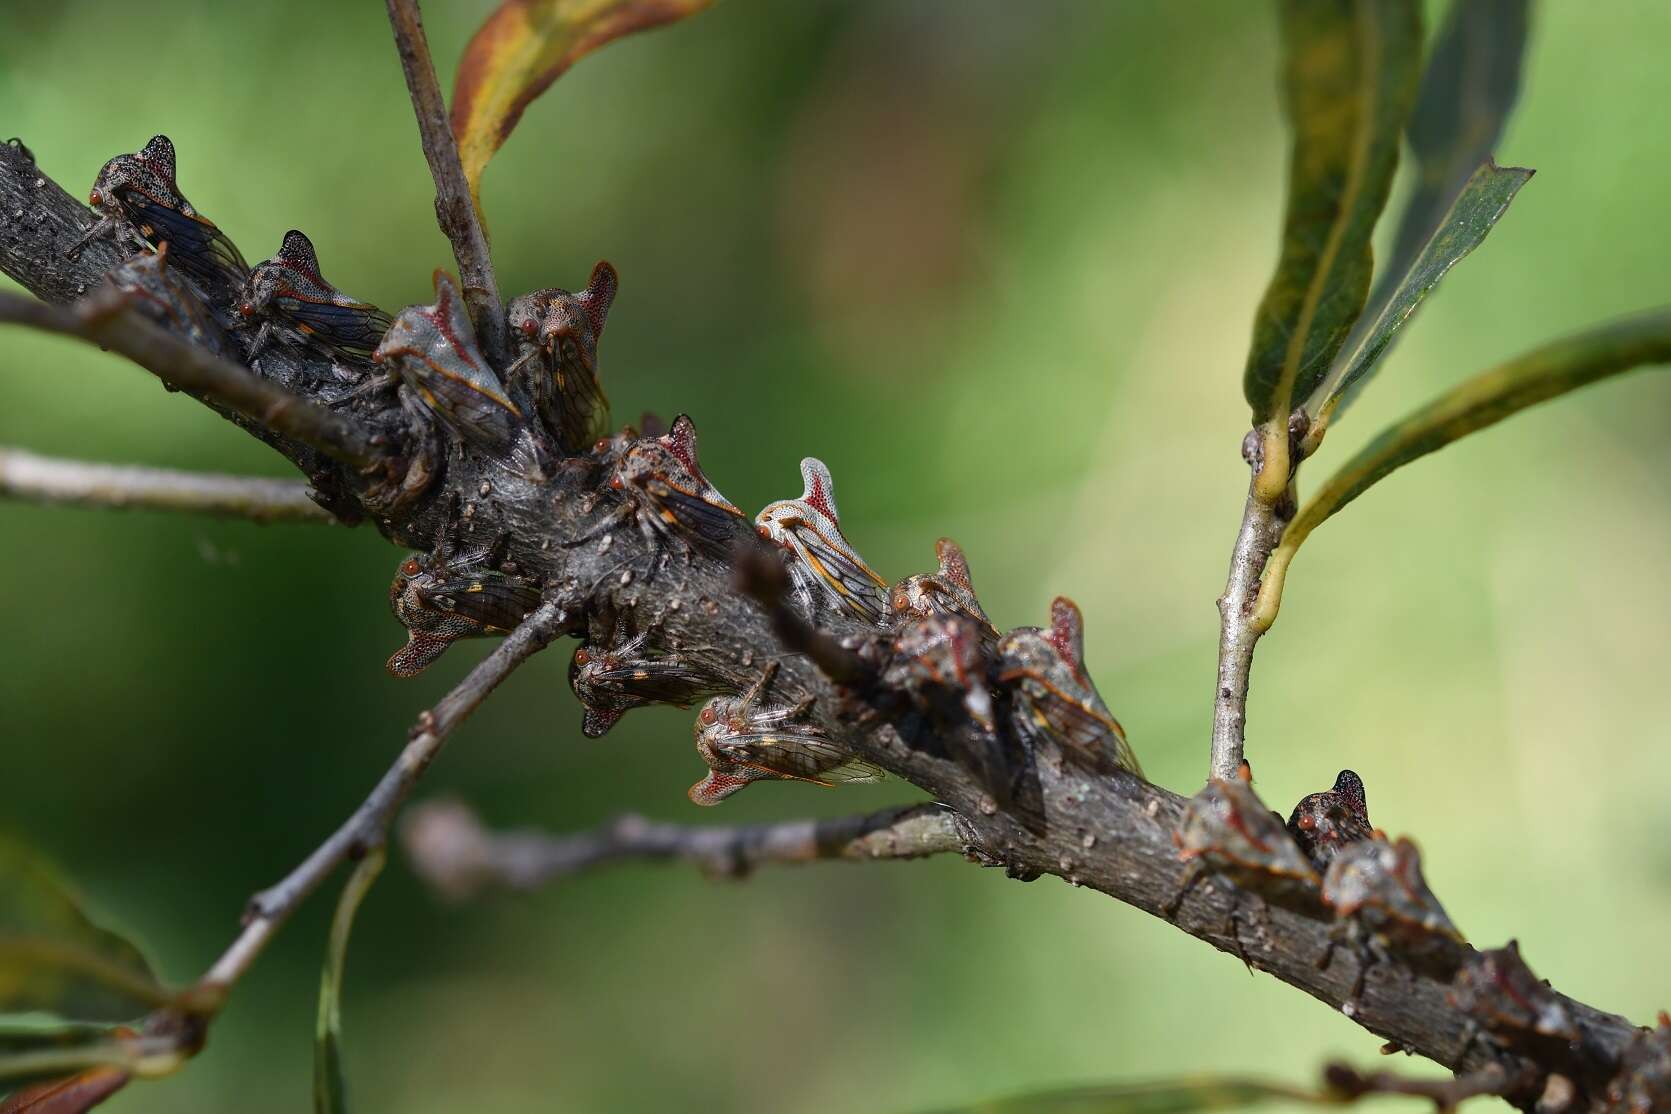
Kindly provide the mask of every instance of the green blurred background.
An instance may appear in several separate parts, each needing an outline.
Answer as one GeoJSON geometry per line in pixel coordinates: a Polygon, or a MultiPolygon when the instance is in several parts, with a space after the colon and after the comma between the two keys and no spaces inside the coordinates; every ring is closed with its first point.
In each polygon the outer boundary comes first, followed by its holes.
{"type": "MultiPolygon", "coordinates": [[[[1094,672],[1156,781],[1188,794],[1205,769],[1219,592],[1245,486],[1239,377],[1253,309],[1274,260],[1286,147],[1276,107],[1273,14],[1257,3],[729,0],[686,25],[620,42],[583,63],[531,110],[485,179],[497,260],[506,292],[577,283],[606,255],[624,276],[602,355],[618,423],[649,409],[694,414],[710,475],[745,509],[797,492],[801,454],[832,465],[850,538],[890,579],[928,568],[940,533],[966,545],[986,607],[1002,627],[1039,621],[1059,591],[1083,605],[1094,672]]],[[[1133,910],[1050,879],[1024,886],[956,861],[768,871],[743,884],[707,883],[684,868],[618,867],[536,894],[444,908],[397,861],[365,907],[349,966],[345,1019],[350,1080],[365,1111],[907,1111],[1039,1086],[1213,1071],[1307,1080],[1329,1055],[1375,1065],[1377,1041],[1328,1009],[1133,910]]],[[[1566,991],[1642,1021],[1671,1000],[1662,947],[1671,904],[1664,661],[1671,616],[1671,379],[1649,372],[1543,408],[1394,477],[1308,544],[1254,676],[1250,737],[1264,795],[1281,808],[1350,765],[1366,778],[1377,824],[1422,839],[1432,884],[1477,944],[1518,936],[1532,965],[1566,991]]],[[[228,941],[244,899],[297,861],[358,801],[401,743],[409,721],[488,648],[462,645],[417,682],[391,681],[381,663],[403,639],[383,596],[398,555],[373,533],[0,505],[0,825],[44,846],[176,981],[196,976],[228,941]]],[[[429,298],[429,272],[448,256],[381,4],[147,2],[8,4],[0,18],[0,135],[21,134],[48,173],[81,194],[104,159],[163,130],[178,144],[182,188],[257,261],[294,225],[310,233],[334,283],[391,308],[429,298]]],[[[1331,469],[1380,425],[1468,373],[1565,330],[1666,299],[1666,147],[1654,114],[1671,99],[1671,10],[1653,0],[1538,11],[1523,102],[1498,157],[1540,170],[1483,250],[1459,267],[1310,472],[1331,469]]],[[[909,785],[838,792],[765,785],[708,814],[683,797],[699,771],[685,712],[637,711],[604,742],[581,739],[562,648],[535,659],[462,731],[419,795],[459,794],[498,825],[590,826],[623,809],[699,823],[836,814],[914,797],[909,785]]],[[[13,329],[0,332],[0,443],[109,460],[284,476],[265,448],[116,359],[13,329]]],[[[199,1062],[112,1101],[112,1111],[297,1111],[308,1105],[313,1004],[330,898],[304,909],[241,988],[199,1062]]],[[[431,0],[426,17],[444,78],[488,2],[431,0]]]]}

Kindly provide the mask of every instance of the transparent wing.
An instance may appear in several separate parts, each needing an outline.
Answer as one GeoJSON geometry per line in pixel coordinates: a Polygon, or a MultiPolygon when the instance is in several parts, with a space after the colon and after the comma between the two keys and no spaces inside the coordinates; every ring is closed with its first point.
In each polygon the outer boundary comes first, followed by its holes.
{"type": "Polygon", "coordinates": [[[807,781],[824,785],[877,781],[886,776],[884,771],[847,753],[826,740],[803,736],[745,733],[715,743],[716,750],[738,764],[757,769],[771,776],[807,781]]]}
{"type": "Polygon", "coordinates": [[[369,357],[393,323],[391,317],[376,307],[366,303],[356,303],[349,305],[284,296],[277,299],[277,306],[302,332],[329,349],[348,356],[369,357]]]}
{"type": "Polygon", "coordinates": [[[232,241],[212,223],[201,217],[188,215],[135,189],[123,191],[121,202],[143,234],[154,245],[169,244],[168,263],[211,290],[240,288],[249,273],[249,267],[232,241]]]}

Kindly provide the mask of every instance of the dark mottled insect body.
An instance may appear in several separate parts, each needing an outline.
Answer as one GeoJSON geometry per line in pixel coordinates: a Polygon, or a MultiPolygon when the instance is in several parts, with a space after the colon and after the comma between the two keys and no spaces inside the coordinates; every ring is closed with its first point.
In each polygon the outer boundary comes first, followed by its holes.
{"type": "Polygon", "coordinates": [[[1661,1010],[1656,1029],[1639,1031],[1627,1046],[1621,1058],[1619,1070],[1607,1088],[1605,1114],[1656,1114],[1671,1109],[1671,1016],[1661,1010]]]}
{"type": "Polygon", "coordinates": [[[485,449],[497,452],[508,450],[523,429],[522,416],[480,351],[464,305],[450,277],[438,269],[434,276],[436,300],[432,306],[409,306],[398,314],[371,358],[400,378],[403,392],[410,392],[427,411],[460,436],[485,449]]]}
{"type": "Polygon", "coordinates": [[[509,633],[539,603],[540,590],[534,583],[481,566],[478,560],[464,559],[454,568],[442,561],[428,562],[415,555],[402,562],[391,585],[389,597],[392,612],[408,631],[408,642],[390,658],[386,666],[392,675],[404,678],[419,675],[457,639],[509,633]]]}
{"type": "Polygon", "coordinates": [[[883,681],[889,687],[906,691],[926,712],[944,714],[949,702],[986,731],[996,731],[993,703],[987,679],[990,661],[983,648],[978,628],[969,620],[951,616],[933,615],[913,621],[901,628],[893,641],[894,658],[883,681]]]}
{"type": "Polygon", "coordinates": [[[1391,946],[1411,954],[1422,954],[1438,941],[1463,942],[1463,938],[1424,881],[1418,849],[1408,838],[1400,837],[1396,842],[1374,839],[1347,845],[1333,858],[1323,877],[1322,899],[1344,921],[1372,932],[1391,946]]]}
{"type": "Polygon", "coordinates": [[[830,472],[818,458],[806,457],[800,463],[804,491],[799,498],[774,502],[762,510],[755,518],[757,533],[783,551],[792,582],[791,600],[804,617],[815,622],[832,613],[871,623],[880,622],[888,608],[888,585],[849,544],[840,527],[830,472]]]}
{"type": "Polygon", "coordinates": [[[218,355],[225,357],[232,354],[227,335],[191,286],[166,266],[170,248],[165,243],[154,252],[134,256],[111,270],[107,280],[124,294],[129,304],[150,319],[218,355]]]}
{"type": "Polygon", "coordinates": [[[1321,879],[1277,815],[1267,808],[1244,779],[1213,779],[1188,802],[1174,840],[1182,860],[1199,862],[1207,870],[1227,876],[1240,887],[1267,897],[1286,898],[1302,894],[1312,896],[1321,879]]]}
{"type": "Polygon", "coordinates": [[[333,356],[368,360],[393,322],[379,307],[347,297],[323,278],[312,242],[297,229],[286,232],[279,253],[253,268],[238,310],[245,322],[261,322],[250,356],[258,354],[276,331],[290,335],[333,356]]]}
{"type": "Polygon", "coordinates": [[[597,263],[585,288],[576,292],[551,287],[515,298],[508,308],[508,318],[519,355],[508,376],[513,386],[525,392],[544,424],[566,452],[580,452],[608,428],[608,401],[599,383],[597,349],[618,285],[618,275],[608,262],[597,263]]]}
{"type": "Polygon", "coordinates": [[[894,585],[889,593],[890,607],[895,623],[933,615],[960,616],[974,623],[988,649],[995,648],[1000,634],[987,617],[975,594],[966,557],[956,542],[943,537],[935,543],[939,567],[936,573],[914,575],[894,585]]]}
{"type": "Polygon", "coordinates": [[[1368,817],[1365,787],[1359,776],[1350,770],[1341,770],[1332,789],[1306,795],[1295,807],[1287,823],[1288,831],[1320,871],[1347,845],[1372,838],[1374,829],[1368,817]]]}
{"type": "Polygon", "coordinates": [[[71,249],[72,256],[90,241],[129,226],[150,246],[170,245],[169,264],[195,280],[209,294],[231,293],[240,289],[249,273],[249,267],[232,241],[189,203],[177,187],[175,149],[167,136],[154,136],[139,153],[115,156],[102,167],[88,200],[100,218],[71,249]]]}
{"type": "Polygon", "coordinates": [[[724,690],[724,684],[671,658],[649,656],[642,633],[607,650],[590,644],[578,646],[569,667],[569,683],[583,707],[582,733],[590,738],[599,738],[607,733],[629,709],[660,703],[686,708],[699,699],[724,690]]]}
{"type": "Polygon", "coordinates": [[[1450,1001],[1504,1047],[1532,1053],[1542,1049],[1563,1050],[1581,1040],[1580,1032],[1559,996],[1534,974],[1521,957],[1517,941],[1511,940],[1505,947],[1477,952],[1470,956],[1456,976],[1448,994],[1450,1001]]]}
{"type": "Polygon", "coordinates": [[[742,697],[718,696],[706,703],[697,718],[695,729],[696,748],[709,768],[708,774],[688,790],[694,804],[714,805],[756,780],[798,780],[829,787],[844,783],[879,781],[886,775],[880,769],[841,750],[808,715],[806,705],[771,705],[761,699],[776,670],[770,670],[742,697]]]}
{"type": "Polygon", "coordinates": [[[652,542],[659,543],[676,539],[716,556],[722,556],[737,540],[747,524],[741,512],[709,482],[698,462],[695,426],[687,415],[679,415],[666,435],[633,441],[616,466],[609,485],[629,497],[641,529],[652,542]]]}
{"type": "Polygon", "coordinates": [[[1099,769],[1117,768],[1141,776],[1141,768],[1121,726],[1109,711],[1086,672],[1083,659],[1083,620],[1075,604],[1063,596],[1052,602],[1050,630],[1024,627],[1008,633],[998,645],[997,681],[1012,691],[1013,722],[1019,734],[1035,743],[1048,741],[1058,746],[1065,755],[1086,761],[1099,769]]]}

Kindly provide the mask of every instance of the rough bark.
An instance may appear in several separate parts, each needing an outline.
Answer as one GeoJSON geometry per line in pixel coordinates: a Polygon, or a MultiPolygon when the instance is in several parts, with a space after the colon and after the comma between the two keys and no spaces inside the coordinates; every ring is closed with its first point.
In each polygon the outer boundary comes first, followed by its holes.
{"type": "MultiPolygon", "coordinates": [[[[607,481],[631,439],[620,435],[590,452],[563,459],[546,477],[534,479],[478,451],[453,445],[428,487],[391,496],[387,478],[356,471],[295,443],[258,429],[257,434],[293,461],[340,518],[366,517],[394,544],[422,549],[500,545],[506,565],[540,581],[559,632],[606,640],[622,616],[638,631],[650,631],[659,650],[693,660],[741,693],[771,661],[780,667],[773,691],[784,701],[810,700],[813,716],[844,748],[919,787],[958,814],[967,857],[1027,880],[1047,873],[1136,906],[1294,986],[1396,1045],[1461,1072],[1503,1062],[1505,1078],[1543,1078],[1556,1069],[1576,1082],[1579,1109],[1600,1109],[1605,1085],[1638,1029],[1624,1018],[1563,998],[1584,1036],[1582,1054],[1540,1062],[1479,1039],[1471,1019],[1446,994],[1465,952],[1459,949],[1419,968],[1393,958],[1372,967],[1357,998],[1358,959],[1350,948],[1331,948],[1333,919],[1314,899],[1272,905],[1218,877],[1208,877],[1175,903],[1185,876],[1173,842],[1184,798],[1124,773],[1102,774],[1024,754],[1014,793],[1002,803],[953,755],[977,753],[985,741],[973,721],[936,723],[899,713],[899,702],[877,688],[875,668],[847,671],[847,685],[834,683],[807,654],[786,649],[779,635],[794,631],[768,590],[745,593],[738,588],[738,561],[652,540],[607,481]]],[[[95,244],[72,261],[63,252],[90,222],[90,214],[14,148],[0,144],[0,268],[47,302],[64,303],[89,293],[123,260],[108,242],[95,244]]],[[[328,406],[344,393],[327,360],[284,348],[263,355],[253,368],[263,379],[299,396],[328,406]]],[[[413,457],[412,432],[389,393],[362,396],[347,409],[397,460],[413,457]]],[[[886,631],[855,626],[836,633],[859,662],[889,652],[886,631]]],[[[247,352],[246,336],[229,336],[235,359],[247,352]]],[[[1510,1099],[1528,1109],[1537,1095],[1517,1092],[1510,1099]]],[[[741,553],[754,538],[744,525],[737,538],[741,553]]],[[[225,321],[230,307],[211,307],[225,321]]]]}

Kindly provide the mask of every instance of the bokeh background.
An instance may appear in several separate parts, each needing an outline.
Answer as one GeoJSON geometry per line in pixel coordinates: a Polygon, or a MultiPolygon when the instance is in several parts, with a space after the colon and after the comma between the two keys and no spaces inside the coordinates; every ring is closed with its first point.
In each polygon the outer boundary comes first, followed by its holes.
{"type": "MultiPolygon", "coordinates": [[[[534,106],[487,174],[485,198],[506,291],[578,282],[606,255],[624,276],[601,356],[617,420],[689,410],[715,482],[745,509],[798,492],[797,458],[816,453],[833,467],[849,536],[889,578],[927,569],[941,533],[966,545],[988,610],[1003,627],[1039,621],[1057,592],[1083,605],[1093,671],[1156,781],[1188,794],[1205,769],[1219,592],[1245,486],[1239,377],[1253,310],[1274,259],[1286,147],[1276,106],[1274,16],[1260,3],[728,0],[695,21],[609,46],[534,106]]],[[[363,910],[347,974],[347,1061],[362,1110],[908,1111],[1042,1086],[1215,1071],[1306,1081],[1330,1055],[1375,1064],[1376,1041],[1328,1009],[1126,907],[1048,879],[1024,886],[956,861],[768,871],[743,884],[710,883],[681,868],[623,866],[535,894],[443,907],[397,861],[363,910]]],[[[1518,938],[1535,969],[1575,995],[1643,1021],[1671,1000],[1662,947],[1671,904],[1664,662],[1671,619],[1671,378],[1647,371],[1540,409],[1394,477],[1310,541],[1255,671],[1249,735],[1264,795],[1282,808],[1349,765],[1366,778],[1376,822],[1422,840],[1432,884],[1476,943],[1518,938]]],[[[403,639],[383,596],[398,555],[373,533],[0,505],[0,826],[42,846],[180,982],[195,976],[228,940],[245,897],[289,868],[362,797],[424,707],[488,648],[463,644],[417,682],[392,681],[381,663],[403,639]]],[[[391,308],[428,299],[431,268],[452,262],[430,216],[431,188],[380,4],[153,1],[7,5],[0,17],[0,135],[21,134],[47,171],[80,193],[106,157],[171,134],[186,193],[258,260],[294,225],[310,233],[333,282],[391,308]]],[[[1652,107],[1671,103],[1671,10],[1652,0],[1539,10],[1521,107],[1498,156],[1540,170],[1485,247],[1456,270],[1309,473],[1329,470],[1384,423],[1472,371],[1572,328],[1664,300],[1671,273],[1664,200],[1671,159],[1652,107]]],[[[498,825],[591,826],[624,809],[698,823],[834,814],[913,798],[912,788],[761,787],[708,814],[683,797],[699,771],[685,712],[637,711],[603,742],[582,739],[561,648],[533,661],[460,733],[419,794],[463,796],[498,825]]],[[[116,461],[285,475],[264,447],[120,361],[72,343],[0,331],[0,443],[116,461]]],[[[241,988],[200,1060],[167,1082],[129,1088],[111,1111],[297,1111],[308,1104],[314,998],[330,900],[305,908],[241,988]]],[[[425,14],[445,81],[486,0],[433,0],[425,14]]]]}

